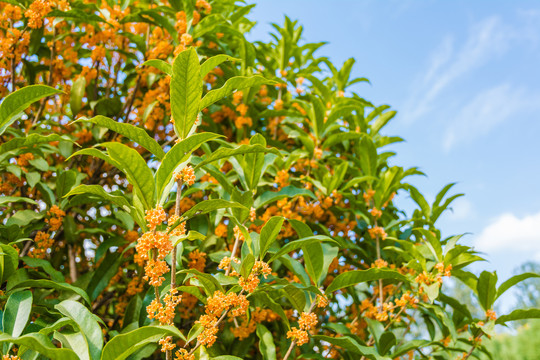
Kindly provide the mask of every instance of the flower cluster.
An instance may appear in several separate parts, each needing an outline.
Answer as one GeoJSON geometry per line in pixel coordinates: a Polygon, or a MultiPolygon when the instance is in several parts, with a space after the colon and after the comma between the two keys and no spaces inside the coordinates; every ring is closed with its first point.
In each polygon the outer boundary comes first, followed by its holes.
{"type": "Polygon", "coordinates": [[[271,273],[271,269],[268,264],[262,261],[256,261],[254,265],[250,274],[248,275],[247,279],[242,276],[239,277],[239,284],[245,292],[251,293],[257,288],[260,282],[259,276],[262,275],[266,279],[271,273]]]}
{"type": "Polygon", "coordinates": [[[28,256],[35,258],[44,258],[47,253],[47,249],[49,249],[54,243],[54,241],[48,233],[39,230],[36,234],[34,241],[34,245],[33,249],[29,252],[28,256]]]}
{"type": "Polygon", "coordinates": [[[200,343],[208,347],[212,346],[217,338],[218,326],[218,321],[222,316],[224,312],[228,312],[229,317],[237,317],[245,314],[249,306],[249,302],[245,295],[237,294],[232,292],[225,295],[220,291],[216,291],[208,300],[205,309],[205,314],[200,317],[198,321],[204,328],[197,338],[200,343]]]}
{"type": "Polygon", "coordinates": [[[154,209],[148,210],[147,209],[145,219],[147,223],[148,227],[152,231],[156,229],[156,227],[166,221],[167,217],[165,212],[163,208],[159,205],[154,209]]]}
{"type": "Polygon", "coordinates": [[[287,338],[294,338],[292,339],[297,342],[295,343],[300,346],[307,343],[309,341],[308,330],[312,329],[316,326],[318,322],[317,317],[314,313],[309,313],[303,312],[300,317],[298,321],[299,325],[299,328],[293,327],[287,333],[287,338]]]}
{"type": "Polygon", "coordinates": [[[163,300],[163,304],[157,299],[153,299],[150,305],[147,306],[147,311],[149,319],[155,319],[159,321],[161,325],[173,325],[173,321],[175,314],[175,310],[182,300],[182,296],[178,294],[178,289],[170,289],[170,290],[165,296],[163,300]]]}
{"type": "Polygon", "coordinates": [[[189,165],[185,166],[180,172],[176,174],[175,179],[178,181],[182,181],[189,186],[193,185],[195,182],[196,178],[193,167],[189,165]]]}
{"type": "Polygon", "coordinates": [[[387,234],[383,228],[379,226],[375,226],[373,227],[368,229],[369,236],[373,239],[380,238],[378,239],[385,240],[387,236],[387,234]]]}
{"type": "Polygon", "coordinates": [[[61,226],[63,221],[63,217],[67,214],[56,205],[53,205],[46,214],[50,217],[44,221],[49,224],[50,228],[50,231],[57,231],[61,226]]]}

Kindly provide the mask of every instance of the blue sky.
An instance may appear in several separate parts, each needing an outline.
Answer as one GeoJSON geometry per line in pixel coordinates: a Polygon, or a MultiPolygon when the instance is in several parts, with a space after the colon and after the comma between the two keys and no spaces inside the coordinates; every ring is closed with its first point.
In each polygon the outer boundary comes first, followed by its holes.
{"type": "Polygon", "coordinates": [[[354,91],[376,104],[390,104],[399,114],[386,129],[386,134],[402,136],[407,141],[394,147],[398,154],[394,162],[404,166],[418,166],[429,176],[417,178],[413,181],[430,200],[448,182],[458,182],[454,189],[467,195],[454,203],[454,213],[447,213],[438,223],[445,235],[467,233],[464,242],[485,253],[489,262],[479,267],[497,271],[501,280],[511,276],[514,268],[526,261],[540,259],[540,3],[533,1],[420,1],[395,0],[391,1],[359,0],[259,0],[250,17],[259,23],[249,36],[251,40],[260,39],[269,40],[270,22],[283,23],[284,13],[304,26],[304,40],[308,42],[329,41],[318,53],[341,65],[350,56],[357,60],[352,74],[370,79],[371,84],[355,84],[354,91]]]}

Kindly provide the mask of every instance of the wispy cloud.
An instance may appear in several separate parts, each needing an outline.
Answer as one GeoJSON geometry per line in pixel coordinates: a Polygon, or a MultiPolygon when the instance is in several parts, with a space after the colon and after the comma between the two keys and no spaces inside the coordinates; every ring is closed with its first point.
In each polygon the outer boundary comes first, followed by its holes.
{"type": "Polygon", "coordinates": [[[511,38],[514,36],[514,32],[503,24],[499,17],[490,17],[472,26],[467,39],[461,46],[456,48],[453,35],[446,37],[431,57],[425,73],[417,80],[412,93],[404,107],[403,112],[408,121],[413,121],[425,115],[436,108],[438,97],[456,81],[487,62],[495,56],[502,54],[508,49],[511,38]]]}
{"type": "Polygon", "coordinates": [[[531,260],[536,260],[540,261],[540,225],[540,212],[529,216],[519,217],[511,213],[506,213],[501,215],[495,219],[486,227],[482,231],[474,241],[476,250],[492,254],[499,253],[505,253],[509,254],[513,253],[528,254],[528,258],[523,258],[522,261],[531,260]]]}
{"type": "Polygon", "coordinates": [[[499,124],[510,118],[524,109],[530,110],[540,109],[540,94],[530,92],[523,88],[518,88],[506,83],[481,91],[462,108],[453,119],[447,129],[443,143],[444,149],[448,151],[459,142],[468,142],[479,136],[485,135],[491,130],[499,124]]]}

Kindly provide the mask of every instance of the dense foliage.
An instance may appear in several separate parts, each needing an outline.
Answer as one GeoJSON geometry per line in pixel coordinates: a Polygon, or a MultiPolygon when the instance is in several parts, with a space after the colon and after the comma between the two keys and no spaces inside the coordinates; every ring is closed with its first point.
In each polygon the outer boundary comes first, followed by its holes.
{"type": "Polygon", "coordinates": [[[232,0],[122,1],[4,0],[0,4],[0,97],[0,194],[0,270],[2,313],[1,349],[5,359],[162,359],[257,359],[330,358],[359,359],[466,358],[487,352],[480,339],[493,333],[494,325],[540,315],[540,310],[518,310],[504,316],[493,311],[495,300],[513,285],[537,274],[519,275],[497,286],[497,274],[484,272],[478,277],[465,268],[482,257],[460,242],[460,236],[443,237],[435,222],[460,194],[449,196],[453,183],[444,187],[431,205],[407,179],[422,172],[398,166],[387,146],[403,139],[383,134],[385,125],[397,114],[386,105],[376,106],[352,91],[351,86],[367,79],[351,78],[352,58],[340,67],[315,54],[324,43],[301,43],[302,27],[287,18],[283,26],[274,25],[273,41],[249,43],[243,35],[255,25],[247,17],[252,6],[232,0]],[[444,278],[457,277],[472,290],[483,310],[479,319],[466,306],[440,289],[444,278]],[[410,196],[419,207],[411,215],[394,205],[394,196],[410,196]]]}

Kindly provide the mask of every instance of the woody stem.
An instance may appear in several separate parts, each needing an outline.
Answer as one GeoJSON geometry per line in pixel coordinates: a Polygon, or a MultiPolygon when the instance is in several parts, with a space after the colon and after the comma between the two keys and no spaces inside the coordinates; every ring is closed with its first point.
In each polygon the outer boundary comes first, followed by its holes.
{"type": "MultiPolygon", "coordinates": [[[[176,287],[176,265],[177,249],[176,245],[172,247],[171,256],[171,290],[171,294],[176,287]]],[[[175,215],[180,218],[180,207],[181,195],[182,181],[180,178],[177,182],[177,188],[175,208],[175,215]]],[[[166,360],[172,359],[172,350],[166,350],[166,360]]]]}

